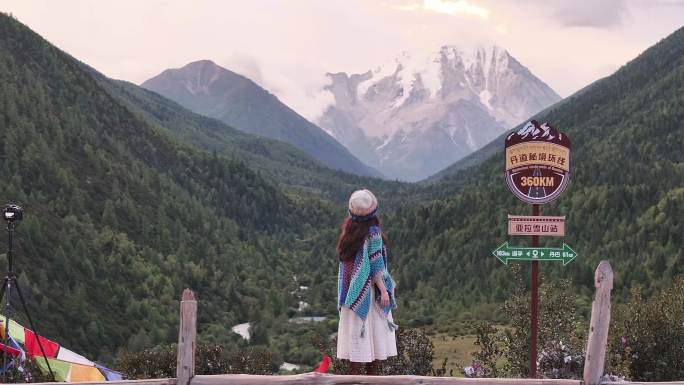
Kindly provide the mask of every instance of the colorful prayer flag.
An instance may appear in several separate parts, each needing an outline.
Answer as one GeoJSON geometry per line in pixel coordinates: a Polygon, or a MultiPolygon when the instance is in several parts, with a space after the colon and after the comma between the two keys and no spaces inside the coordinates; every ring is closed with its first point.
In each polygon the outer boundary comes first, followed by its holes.
{"type": "MultiPolygon", "coordinates": [[[[25,328],[25,343],[24,343],[26,351],[29,357],[43,356],[43,353],[41,352],[41,348],[34,332],[30,330],[25,328]]],[[[49,358],[56,358],[59,348],[59,344],[46,338],[39,336],[42,347],[45,353],[45,356],[49,358]]]]}
{"type": "MultiPolygon", "coordinates": [[[[61,346],[57,343],[41,336],[37,337],[35,333],[10,319],[9,326],[10,343],[8,347],[0,343],[0,351],[7,351],[13,358],[9,365],[21,365],[27,357],[33,359],[38,368],[44,373],[50,373],[38,343],[39,337],[56,381],[69,382],[76,382],[93,381],[97,382],[108,381],[119,381],[123,379],[122,374],[97,364],[83,356],[61,346]]],[[[4,336],[4,316],[0,315],[0,336],[4,336]]]]}

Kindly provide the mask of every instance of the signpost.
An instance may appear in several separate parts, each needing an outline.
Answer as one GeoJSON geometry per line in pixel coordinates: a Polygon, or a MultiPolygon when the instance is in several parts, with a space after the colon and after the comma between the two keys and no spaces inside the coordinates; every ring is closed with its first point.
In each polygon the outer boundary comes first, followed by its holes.
{"type": "Polygon", "coordinates": [[[507,265],[509,260],[538,261],[562,261],[564,266],[576,258],[577,254],[567,244],[563,244],[562,248],[523,247],[509,246],[507,241],[494,250],[492,254],[502,262],[507,265]]]}
{"type": "Polygon", "coordinates": [[[571,144],[569,138],[552,127],[547,123],[540,124],[535,121],[531,121],[518,131],[506,137],[505,146],[506,157],[505,170],[506,180],[509,188],[519,199],[530,204],[544,204],[550,202],[558,197],[568,185],[570,178],[570,154],[571,144]]]}
{"type": "Polygon", "coordinates": [[[557,236],[565,236],[565,216],[522,216],[508,215],[508,235],[528,235],[557,236]]]}
{"type": "Polygon", "coordinates": [[[563,248],[539,248],[539,236],[565,236],[565,217],[539,217],[539,205],[548,203],[559,197],[570,182],[570,159],[571,143],[568,137],[547,123],[540,124],[533,119],[519,130],[507,136],[505,142],[505,176],[507,185],[513,194],[521,200],[532,205],[532,216],[509,216],[508,235],[528,235],[532,237],[532,247],[510,247],[506,241],[493,251],[493,255],[507,265],[509,260],[531,261],[531,292],[530,375],[536,378],[537,372],[538,302],[538,285],[539,261],[562,261],[564,266],[578,256],[569,246],[563,243],[563,248]]]}

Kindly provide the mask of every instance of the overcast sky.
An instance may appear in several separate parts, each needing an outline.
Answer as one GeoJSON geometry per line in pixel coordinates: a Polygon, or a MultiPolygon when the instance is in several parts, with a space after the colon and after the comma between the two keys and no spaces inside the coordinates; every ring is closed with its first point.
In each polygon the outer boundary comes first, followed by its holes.
{"type": "Polygon", "coordinates": [[[242,1],[178,0],[123,0],[107,1],[85,0],[2,0],[0,10],[10,13],[54,44],[111,77],[140,83],[170,67],[176,68],[195,60],[210,59],[223,66],[252,78],[308,118],[314,119],[331,98],[320,91],[327,72],[361,73],[393,58],[401,51],[436,51],[441,45],[452,44],[467,48],[481,44],[499,44],[562,96],[567,96],[595,80],[609,74],[650,46],[684,25],[684,0],[298,0],[246,0],[242,1]]]}

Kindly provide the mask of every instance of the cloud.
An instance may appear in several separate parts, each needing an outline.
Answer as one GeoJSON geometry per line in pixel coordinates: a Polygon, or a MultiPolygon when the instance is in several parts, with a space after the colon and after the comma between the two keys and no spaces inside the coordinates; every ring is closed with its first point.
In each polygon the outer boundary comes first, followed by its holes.
{"type": "Polygon", "coordinates": [[[684,6],[684,0],[638,0],[638,2],[640,2],[644,4],[645,5],[653,5],[651,4],[666,6],[672,5],[675,6],[684,6]]]}
{"type": "Polygon", "coordinates": [[[389,5],[389,7],[396,10],[407,11],[416,11],[421,9],[422,5],[419,3],[411,3],[413,4],[399,5],[389,5]]]}
{"type": "Polygon", "coordinates": [[[317,68],[305,77],[295,71],[287,71],[279,72],[274,68],[265,79],[265,88],[277,95],[279,99],[305,118],[312,122],[316,122],[327,108],[334,103],[334,96],[328,91],[323,88],[330,80],[317,68]]]}
{"type": "Polygon", "coordinates": [[[545,23],[550,23],[562,27],[579,27],[601,29],[606,30],[629,26],[633,28],[638,26],[644,19],[651,20],[656,15],[670,17],[681,13],[684,6],[684,0],[594,0],[518,0],[514,3],[509,0],[480,0],[489,9],[496,9],[498,17],[504,15],[510,23],[511,11],[521,16],[533,19],[543,19],[545,23]]]}
{"type": "Polygon", "coordinates": [[[332,100],[331,94],[320,91],[326,83],[325,72],[361,73],[393,59],[403,50],[418,55],[437,50],[441,45],[452,44],[465,49],[494,43],[506,48],[518,60],[564,96],[608,73],[681,26],[684,19],[684,0],[340,0],[253,0],[238,2],[218,0],[200,0],[201,6],[182,0],[120,0],[113,2],[82,0],[59,2],[48,0],[2,0],[0,9],[11,13],[54,44],[109,76],[140,83],[168,68],[176,68],[200,59],[210,59],[255,81],[307,118],[314,120],[332,100]]]}
{"type": "Polygon", "coordinates": [[[611,28],[621,25],[628,13],[626,0],[577,1],[574,0],[550,2],[557,8],[553,12],[553,17],[565,26],[572,27],[611,28]]]}
{"type": "Polygon", "coordinates": [[[407,11],[412,11],[423,10],[450,15],[465,14],[479,17],[483,19],[488,19],[489,15],[489,9],[473,4],[466,0],[423,0],[423,3],[415,3],[400,5],[391,5],[390,7],[396,10],[407,11]]]}
{"type": "Polygon", "coordinates": [[[502,24],[500,24],[495,27],[495,31],[501,35],[507,35],[509,34],[509,30],[506,25],[502,24]]]}
{"type": "Polygon", "coordinates": [[[334,96],[328,91],[323,89],[328,80],[321,68],[308,64],[281,58],[277,60],[259,60],[250,54],[242,52],[236,53],[235,52],[220,62],[222,66],[241,75],[248,77],[260,86],[276,96],[285,104],[310,121],[314,122],[320,117],[327,107],[334,102],[334,96]]]}
{"type": "Polygon", "coordinates": [[[224,66],[232,71],[247,77],[261,86],[267,89],[264,79],[263,72],[258,60],[252,56],[240,53],[233,52],[229,57],[223,60],[224,66]]]}
{"type": "Polygon", "coordinates": [[[471,4],[466,0],[448,1],[450,0],[423,0],[423,8],[432,11],[453,15],[461,13],[477,16],[483,19],[487,19],[489,16],[489,11],[485,8],[471,4]]]}

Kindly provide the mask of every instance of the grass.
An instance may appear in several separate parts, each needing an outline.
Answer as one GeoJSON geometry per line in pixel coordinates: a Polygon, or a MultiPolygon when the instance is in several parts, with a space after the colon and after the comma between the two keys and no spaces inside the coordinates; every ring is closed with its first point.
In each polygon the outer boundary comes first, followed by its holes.
{"type": "Polygon", "coordinates": [[[478,347],[474,345],[476,337],[471,335],[454,337],[446,334],[437,334],[429,337],[434,345],[434,352],[433,367],[437,368],[441,368],[445,358],[448,359],[446,367],[446,375],[449,375],[451,369],[454,376],[462,377],[461,368],[469,365],[472,361],[472,353],[477,351],[478,347]]]}

